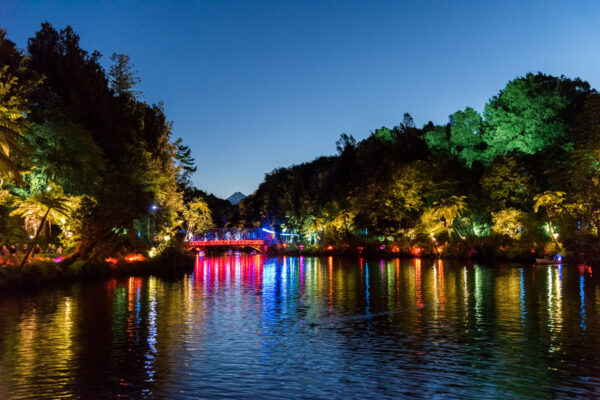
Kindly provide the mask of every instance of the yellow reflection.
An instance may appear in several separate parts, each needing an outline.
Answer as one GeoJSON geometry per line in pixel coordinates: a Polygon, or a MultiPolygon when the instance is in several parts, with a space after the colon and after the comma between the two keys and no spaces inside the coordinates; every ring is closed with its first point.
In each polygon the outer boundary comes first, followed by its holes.
{"type": "Polygon", "coordinates": [[[475,264],[474,271],[474,282],[475,288],[474,292],[475,302],[475,321],[478,328],[482,325],[483,321],[483,309],[482,311],[483,303],[483,295],[482,274],[481,267],[475,264]]]}

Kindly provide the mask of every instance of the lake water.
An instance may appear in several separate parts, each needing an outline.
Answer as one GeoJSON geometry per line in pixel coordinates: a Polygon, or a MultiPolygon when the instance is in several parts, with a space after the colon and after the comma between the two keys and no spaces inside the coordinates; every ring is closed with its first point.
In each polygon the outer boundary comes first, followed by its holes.
{"type": "Polygon", "coordinates": [[[174,281],[157,278],[129,278],[50,289],[29,294],[11,294],[0,297],[0,398],[161,398],[371,398],[433,397],[444,398],[600,398],[600,285],[588,267],[497,265],[493,267],[417,259],[388,261],[329,258],[268,258],[261,256],[198,258],[193,272],[174,281]]]}

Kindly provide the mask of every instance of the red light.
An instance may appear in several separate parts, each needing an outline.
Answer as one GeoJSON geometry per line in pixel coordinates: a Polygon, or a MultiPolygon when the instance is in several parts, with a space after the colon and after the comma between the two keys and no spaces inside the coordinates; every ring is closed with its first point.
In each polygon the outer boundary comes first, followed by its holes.
{"type": "Polygon", "coordinates": [[[418,257],[421,256],[423,249],[422,247],[413,247],[411,250],[411,252],[413,255],[418,257]]]}
{"type": "Polygon", "coordinates": [[[215,246],[260,246],[264,245],[264,240],[215,240],[211,241],[207,240],[201,241],[192,241],[188,243],[190,247],[215,246]]]}
{"type": "Polygon", "coordinates": [[[332,245],[328,245],[330,246],[327,246],[327,250],[333,250],[333,246],[332,245]]]}

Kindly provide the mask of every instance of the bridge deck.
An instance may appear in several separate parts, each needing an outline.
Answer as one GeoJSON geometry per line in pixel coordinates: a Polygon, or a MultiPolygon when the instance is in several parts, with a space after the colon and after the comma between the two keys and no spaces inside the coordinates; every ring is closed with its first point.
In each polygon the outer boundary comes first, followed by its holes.
{"type": "Polygon", "coordinates": [[[263,240],[197,240],[195,241],[190,241],[188,244],[189,247],[197,247],[220,246],[263,246],[266,242],[263,240]]]}

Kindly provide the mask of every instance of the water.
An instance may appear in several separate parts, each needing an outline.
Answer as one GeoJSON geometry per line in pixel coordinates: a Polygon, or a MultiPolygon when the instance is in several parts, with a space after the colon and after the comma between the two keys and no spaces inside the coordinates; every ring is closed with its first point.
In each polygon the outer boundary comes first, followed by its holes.
{"type": "Polygon", "coordinates": [[[400,398],[404,397],[473,398],[600,398],[600,285],[587,267],[480,266],[415,260],[365,261],[330,258],[271,258],[249,257],[198,258],[193,273],[175,281],[156,278],[130,278],[51,289],[31,294],[11,294],[0,298],[0,398],[222,398],[400,398]]]}

